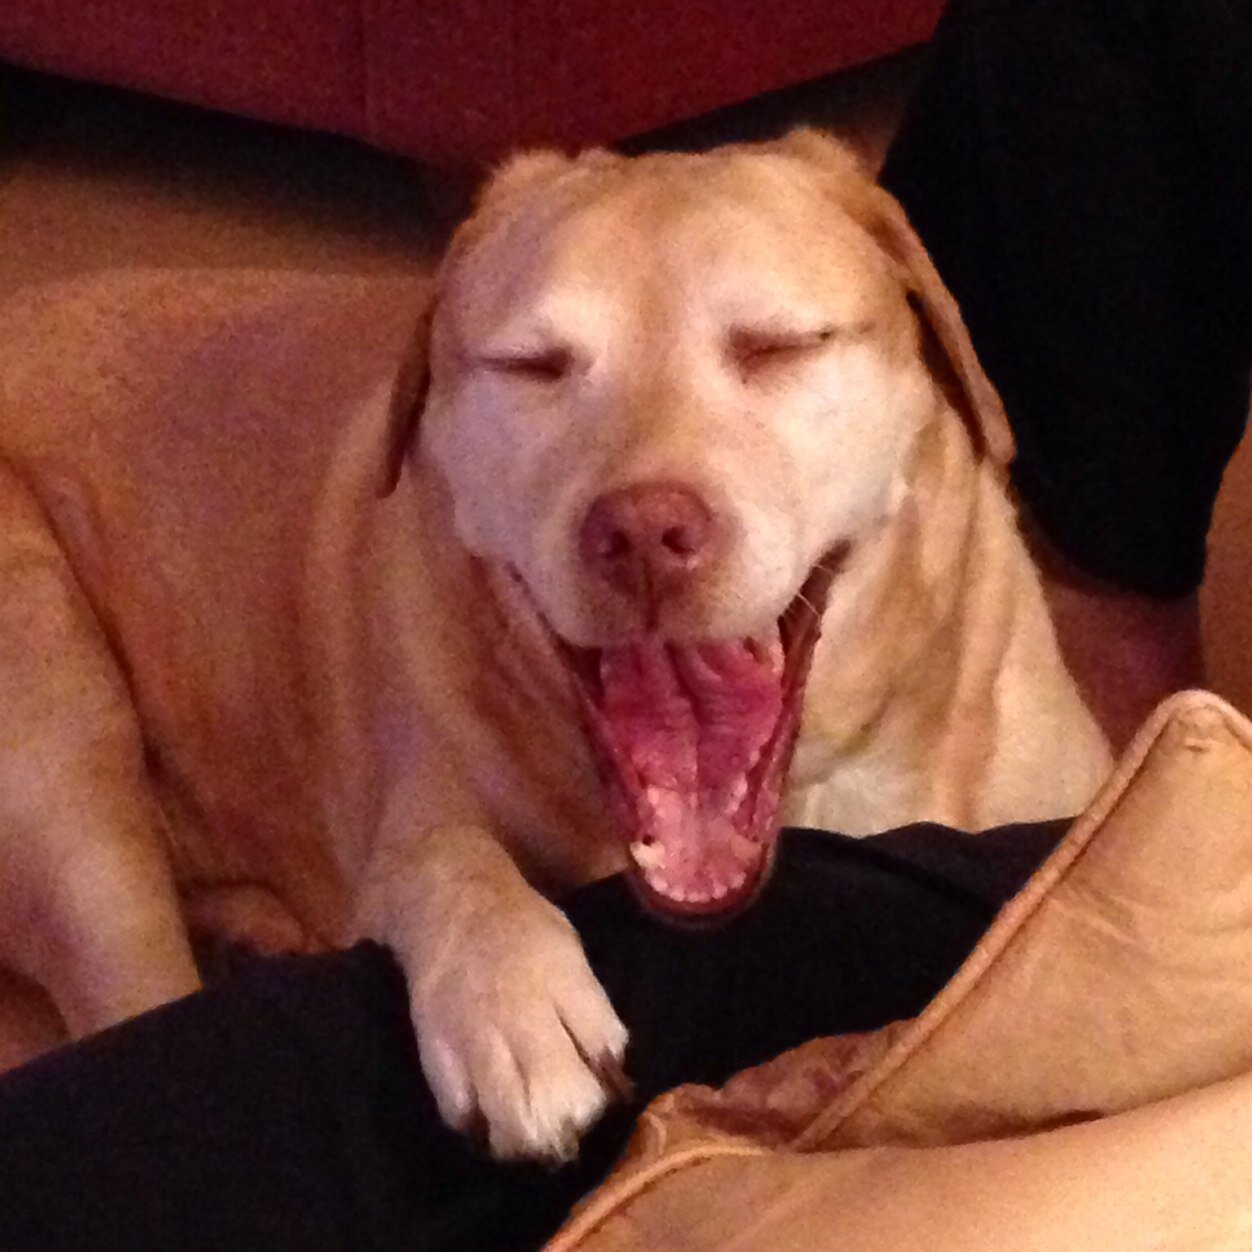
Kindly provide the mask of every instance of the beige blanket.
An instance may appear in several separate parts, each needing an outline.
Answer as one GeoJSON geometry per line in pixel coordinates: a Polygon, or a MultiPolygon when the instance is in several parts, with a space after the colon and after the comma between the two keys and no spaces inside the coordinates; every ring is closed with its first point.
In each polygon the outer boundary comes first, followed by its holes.
{"type": "Polygon", "coordinates": [[[1143,728],[1105,789],[1025,889],[1009,904],[969,960],[920,1018],[869,1035],[816,1040],[715,1090],[691,1086],[666,1095],[648,1109],[623,1163],[549,1246],[562,1252],[655,1249],[677,1252],[898,1249],[1059,1249],[1252,1249],[1252,725],[1213,695],[1196,692],[1173,698],[1143,728]]]}

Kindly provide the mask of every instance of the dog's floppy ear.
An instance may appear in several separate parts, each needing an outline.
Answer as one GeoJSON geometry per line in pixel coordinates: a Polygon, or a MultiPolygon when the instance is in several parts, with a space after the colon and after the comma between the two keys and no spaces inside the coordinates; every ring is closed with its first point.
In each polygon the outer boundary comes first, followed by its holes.
{"type": "Polygon", "coordinates": [[[929,342],[924,345],[931,365],[966,420],[976,446],[1000,466],[1007,467],[1016,453],[1013,433],[998,393],[982,368],[957,304],[942,280],[899,202],[877,185],[873,189],[874,214],[868,225],[875,239],[899,267],[908,288],[910,302],[920,320],[929,342]]]}
{"type": "Polygon", "coordinates": [[[1014,437],[998,394],[981,367],[954,298],[945,286],[899,202],[873,180],[864,157],[855,148],[821,132],[806,127],[781,138],[775,149],[817,168],[827,178],[836,200],[868,231],[896,267],[923,328],[928,361],[966,421],[976,446],[998,464],[1006,467],[1014,456],[1014,437]]]}
{"type": "Polygon", "coordinates": [[[389,496],[396,488],[406,458],[413,444],[429,387],[429,350],[434,303],[431,299],[420,315],[394,379],[388,403],[376,493],[381,497],[389,496]]]}

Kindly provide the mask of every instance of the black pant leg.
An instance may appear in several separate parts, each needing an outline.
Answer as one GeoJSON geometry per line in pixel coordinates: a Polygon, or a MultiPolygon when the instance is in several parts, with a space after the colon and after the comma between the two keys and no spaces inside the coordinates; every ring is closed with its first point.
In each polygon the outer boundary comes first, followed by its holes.
{"type": "Polygon", "coordinates": [[[865,841],[788,831],[776,874],[753,909],[730,925],[704,931],[672,929],[644,916],[619,878],[577,892],[567,906],[596,970],[633,1033],[627,1066],[639,1088],[634,1106],[614,1109],[586,1139],[578,1163],[559,1170],[492,1163],[443,1126],[418,1068],[402,976],[391,957],[375,944],[324,957],[261,962],[249,973],[54,1054],[0,1080],[0,1247],[8,1252],[253,1250],[459,1252],[537,1248],[613,1164],[644,1100],[682,1081],[716,1082],[815,1036],[868,1029],[917,1013],[956,969],[1005,898],[1054,844],[1059,825],[972,837],[936,828],[911,829],[865,841]]]}
{"type": "Polygon", "coordinates": [[[381,949],[368,946],[323,958],[268,963],[236,982],[222,984],[46,1056],[0,1079],[0,1246],[8,1252],[58,1252],[62,1249],[238,1249],[324,1250],[392,1247],[390,1217],[409,1182],[386,1147],[423,1125],[412,1082],[414,1048],[405,1018],[403,979],[381,949]],[[336,1094],[350,1082],[351,1100],[336,1094]]]}
{"type": "Polygon", "coordinates": [[[1247,0],[954,0],[941,25],[926,74],[886,164],[883,181],[899,196],[961,305],[984,364],[1003,395],[1019,441],[1014,481],[1052,543],[1087,572],[1150,595],[1173,596],[1193,590],[1202,579],[1207,531],[1222,471],[1244,428],[1252,353],[1252,143],[1252,27],[1247,0]]]}

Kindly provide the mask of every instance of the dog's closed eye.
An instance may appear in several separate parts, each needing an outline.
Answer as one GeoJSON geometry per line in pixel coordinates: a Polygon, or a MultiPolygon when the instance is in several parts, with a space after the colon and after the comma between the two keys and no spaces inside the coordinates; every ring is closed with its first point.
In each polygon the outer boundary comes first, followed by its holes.
{"type": "Polygon", "coordinates": [[[821,327],[810,330],[798,330],[740,326],[732,328],[726,338],[726,352],[729,359],[743,375],[752,375],[766,369],[792,364],[804,357],[815,353],[836,338],[837,327],[821,327]]]}
{"type": "Polygon", "coordinates": [[[479,362],[486,368],[494,372],[537,383],[553,383],[561,381],[573,371],[575,364],[574,353],[562,345],[542,348],[495,352],[484,355],[479,362]]]}

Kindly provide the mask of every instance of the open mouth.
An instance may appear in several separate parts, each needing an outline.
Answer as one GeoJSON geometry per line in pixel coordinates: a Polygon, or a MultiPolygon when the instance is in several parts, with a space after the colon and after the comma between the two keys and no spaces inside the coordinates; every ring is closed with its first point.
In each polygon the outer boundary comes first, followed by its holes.
{"type": "Polygon", "coordinates": [[[828,593],[842,555],[833,553],[818,564],[770,633],[753,638],[679,643],[658,638],[605,648],[581,648],[557,641],[581,700],[587,732],[607,788],[615,821],[628,847],[632,884],[646,906],[670,918],[694,921],[726,917],[752,901],[768,874],[779,829],[782,792],[799,729],[804,690],[828,593]]]}

